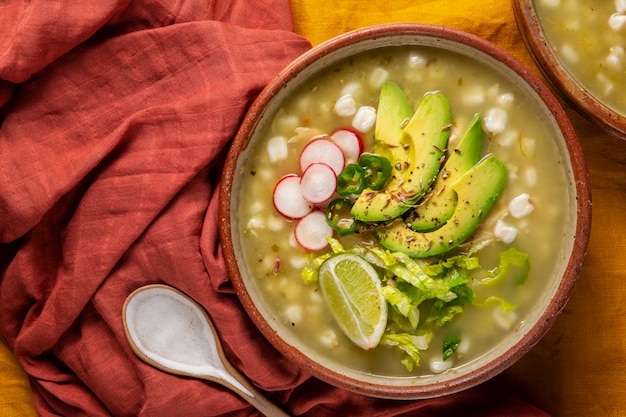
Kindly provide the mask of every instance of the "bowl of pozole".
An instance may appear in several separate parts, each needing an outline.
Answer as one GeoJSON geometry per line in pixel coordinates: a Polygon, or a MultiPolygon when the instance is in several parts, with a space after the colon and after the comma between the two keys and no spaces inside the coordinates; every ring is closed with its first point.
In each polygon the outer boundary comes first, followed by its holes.
{"type": "Polygon", "coordinates": [[[516,19],[522,36],[542,71],[568,101],[582,114],[597,123],[610,133],[626,140],[626,55],[626,0],[513,0],[516,19]]]}
{"type": "Polygon", "coordinates": [[[556,100],[534,75],[508,54],[476,36],[445,28],[414,24],[375,26],[351,32],[317,46],[294,61],[267,86],[251,106],[229,151],[220,191],[220,230],[228,271],[241,302],[260,331],[280,352],[316,377],[336,386],[375,397],[412,399],[434,397],[462,390],[485,381],[510,366],[540,340],[563,308],[577,280],[586,251],[590,224],[590,200],[586,168],[574,130],[556,100]]]}

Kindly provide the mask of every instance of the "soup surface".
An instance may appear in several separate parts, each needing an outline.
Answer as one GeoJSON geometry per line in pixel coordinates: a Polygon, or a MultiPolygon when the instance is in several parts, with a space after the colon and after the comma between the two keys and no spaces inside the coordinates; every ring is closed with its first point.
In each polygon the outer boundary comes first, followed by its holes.
{"type": "Polygon", "coordinates": [[[563,65],[583,87],[606,105],[623,115],[626,115],[626,76],[626,1],[622,0],[537,0],[534,5],[547,40],[555,51],[563,65]]]}
{"type": "MultiPolygon", "coordinates": [[[[518,87],[504,80],[493,70],[458,54],[423,46],[383,47],[332,65],[302,86],[284,102],[266,125],[243,170],[239,217],[245,261],[273,315],[305,346],[327,360],[367,373],[400,377],[430,375],[445,372],[471,362],[501,342],[504,335],[522,329],[531,306],[539,299],[554,268],[563,243],[569,198],[562,159],[537,110],[525,100],[518,87]],[[300,174],[299,157],[305,145],[321,135],[329,135],[339,129],[355,130],[363,139],[365,151],[372,151],[374,126],[358,111],[376,111],[382,84],[392,80],[406,93],[413,109],[417,108],[428,92],[442,92],[450,102],[451,128],[448,149],[454,148],[476,114],[482,115],[484,122],[481,154],[494,154],[508,169],[508,183],[487,216],[466,243],[438,257],[415,260],[421,266],[473,250],[470,256],[478,259],[481,268],[464,271],[475,298],[429,336],[427,346],[419,346],[419,363],[407,361],[406,351],[388,344],[365,350],[353,344],[337,325],[315,280],[305,282],[302,272],[315,267],[315,259],[331,251],[328,247],[318,251],[305,250],[294,240],[294,228],[298,221],[286,218],[275,210],[272,196],[275,186],[284,175],[300,174]],[[528,277],[507,276],[500,282],[490,282],[499,271],[516,267],[500,263],[501,255],[512,249],[528,256],[528,277]],[[445,344],[454,339],[452,355],[444,361],[445,344]]],[[[341,237],[333,235],[347,251],[362,244],[377,246],[375,233],[365,232],[341,237]]],[[[420,305],[419,324],[407,332],[418,336],[437,300],[430,300],[420,305]]],[[[395,306],[389,305],[390,317],[396,317],[395,306]]],[[[396,326],[390,318],[389,328],[396,326]]]]}

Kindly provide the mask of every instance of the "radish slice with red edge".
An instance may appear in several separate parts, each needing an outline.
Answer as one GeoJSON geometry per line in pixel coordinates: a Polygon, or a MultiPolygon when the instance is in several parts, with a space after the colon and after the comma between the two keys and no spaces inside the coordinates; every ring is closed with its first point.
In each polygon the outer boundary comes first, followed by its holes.
{"type": "Polygon", "coordinates": [[[300,185],[301,177],[294,174],[289,174],[281,178],[276,185],[273,192],[273,203],[276,210],[282,215],[288,218],[297,219],[304,217],[311,212],[313,208],[312,204],[305,200],[302,194],[302,190],[300,185]]]}
{"type": "Polygon", "coordinates": [[[335,173],[335,175],[339,175],[343,170],[345,163],[345,158],[342,150],[334,141],[328,138],[319,138],[311,141],[304,147],[300,155],[300,168],[303,173],[312,163],[323,163],[331,167],[335,173]]]}
{"type": "Polygon", "coordinates": [[[333,228],[327,223],[325,213],[319,210],[315,210],[299,220],[296,224],[294,231],[294,236],[299,245],[305,249],[311,251],[318,251],[324,249],[328,244],[326,238],[333,235],[333,228]]]}
{"type": "Polygon", "coordinates": [[[354,131],[347,129],[340,129],[332,133],[331,137],[342,150],[344,154],[347,163],[355,163],[363,151],[364,147],[362,138],[354,131]]]}
{"type": "Polygon", "coordinates": [[[333,169],[324,163],[317,162],[308,166],[301,176],[300,181],[301,190],[303,198],[310,203],[317,205],[321,204],[329,200],[334,195],[337,185],[337,177],[333,169]]]}

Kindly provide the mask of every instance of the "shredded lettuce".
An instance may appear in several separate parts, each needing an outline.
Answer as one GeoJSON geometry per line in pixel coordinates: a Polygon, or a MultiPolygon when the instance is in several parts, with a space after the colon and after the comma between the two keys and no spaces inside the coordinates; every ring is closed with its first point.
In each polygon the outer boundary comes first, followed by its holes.
{"type": "MultiPolygon", "coordinates": [[[[381,346],[401,349],[404,354],[402,362],[409,372],[420,365],[420,351],[428,349],[436,328],[443,327],[462,314],[466,305],[471,304],[482,306],[490,304],[498,304],[505,311],[513,310],[518,307],[498,296],[490,296],[481,303],[476,301],[472,286],[477,284],[496,285],[508,279],[519,285],[528,278],[529,266],[528,255],[513,248],[508,249],[500,254],[497,267],[488,272],[488,276],[477,283],[472,283],[470,277],[472,272],[481,268],[478,258],[474,255],[477,250],[441,259],[429,260],[414,259],[401,252],[392,252],[378,246],[358,246],[348,249],[344,248],[338,240],[328,237],[328,242],[331,250],[323,255],[309,258],[307,267],[301,273],[303,280],[308,283],[317,282],[319,266],[328,258],[338,253],[351,252],[361,257],[381,271],[383,295],[391,308],[387,328],[380,342],[381,346]]],[[[445,336],[443,344],[443,356],[444,360],[455,354],[460,342],[460,336],[455,333],[445,336]]]]}
{"type": "Polygon", "coordinates": [[[306,265],[301,272],[301,277],[306,284],[315,284],[318,280],[318,271],[323,262],[335,254],[345,252],[345,250],[341,244],[338,240],[331,237],[327,237],[327,240],[331,249],[331,251],[318,256],[309,256],[307,267],[306,265]]]}
{"type": "Polygon", "coordinates": [[[385,251],[379,248],[372,249],[385,264],[385,268],[390,274],[403,281],[410,284],[414,287],[421,291],[424,299],[438,298],[445,301],[449,301],[457,297],[451,290],[451,288],[464,282],[468,278],[453,274],[435,278],[429,275],[425,272],[422,264],[403,253],[385,251]]]}
{"type": "Polygon", "coordinates": [[[418,326],[420,312],[416,305],[413,304],[411,297],[396,287],[389,285],[387,285],[382,288],[383,295],[387,301],[394,309],[398,313],[407,318],[412,329],[414,329],[418,326]]]}
{"type": "Polygon", "coordinates": [[[455,305],[448,303],[446,303],[441,300],[437,300],[433,305],[429,312],[429,313],[425,320],[426,324],[433,324],[438,327],[442,327],[449,322],[456,316],[463,312],[463,307],[459,305],[455,305]]]}
{"type": "Polygon", "coordinates": [[[380,344],[387,347],[395,347],[400,349],[406,354],[401,361],[409,372],[415,368],[420,366],[420,361],[421,357],[420,350],[427,350],[429,346],[433,336],[432,332],[421,332],[418,334],[413,335],[408,333],[392,333],[383,335],[380,344]]]}
{"type": "Polygon", "coordinates": [[[346,251],[338,240],[331,237],[327,237],[327,241],[333,253],[336,254],[341,253],[346,251]]]}
{"type": "Polygon", "coordinates": [[[503,298],[502,297],[494,296],[489,296],[491,297],[487,297],[483,303],[484,306],[491,304],[498,304],[502,310],[507,311],[511,311],[516,310],[518,306],[509,302],[503,298]]]}
{"type": "Polygon", "coordinates": [[[333,254],[329,252],[319,256],[309,258],[307,266],[302,269],[301,273],[301,277],[306,284],[312,284],[318,282],[318,272],[321,265],[326,259],[330,258],[333,254]]]}
{"type": "Polygon", "coordinates": [[[498,266],[494,269],[490,271],[487,277],[480,282],[486,285],[497,285],[501,283],[505,280],[512,280],[515,284],[520,285],[524,283],[527,280],[530,268],[529,258],[528,254],[520,251],[514,248],[510,248],[500,253],[498,266]]]}

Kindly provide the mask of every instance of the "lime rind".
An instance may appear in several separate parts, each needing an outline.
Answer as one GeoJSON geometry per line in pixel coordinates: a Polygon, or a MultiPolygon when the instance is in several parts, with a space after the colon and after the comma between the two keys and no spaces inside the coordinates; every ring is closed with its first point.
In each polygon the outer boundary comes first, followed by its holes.
{"type": "Polygon", "coordinates": [[[350,340],[358,346],[366,350],[372,349],[378,345],[386,328],[387,320],[387,304],[382,291],[382,286],[379,275],[374,267],[358,255],[347,253],[341,253],[331,257],[322,264],[319,271],[319,284],[326,302],[338,325],[350,340]]]}

